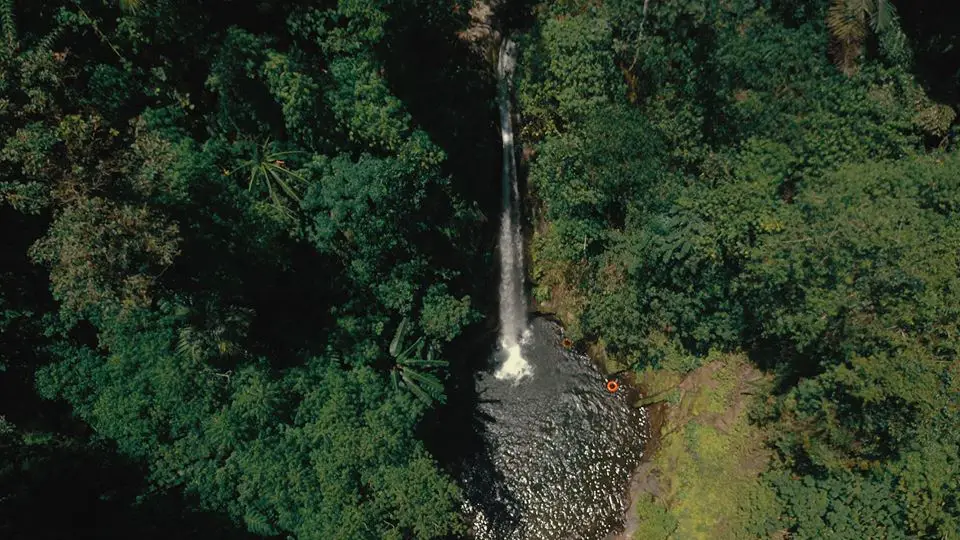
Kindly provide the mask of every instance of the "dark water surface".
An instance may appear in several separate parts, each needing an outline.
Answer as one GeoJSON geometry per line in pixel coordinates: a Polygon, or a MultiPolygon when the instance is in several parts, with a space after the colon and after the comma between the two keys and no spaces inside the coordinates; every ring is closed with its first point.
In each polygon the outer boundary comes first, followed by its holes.
{"type": "Polygon", "coordinates": [[[644,412],[629,406],[632,397],[622,390],[615,394],[607,393],[605,379],[588,357],[563,349],[560,327],[543,319],[534,319],[523,342],[523,354],[534,374],[519,380],[501,380],[492,375],[501,359],[492,359],[489,370],[479,375],[476,382],[478,395],[476,437],[484,447],[466,465],[461,479],[466,491],[467,511],[474,516],[474,535],[481,540],[601,539],[620,529],[627,504],[625,493],[631,474],[639,464],[646,435],[644,412]]]}

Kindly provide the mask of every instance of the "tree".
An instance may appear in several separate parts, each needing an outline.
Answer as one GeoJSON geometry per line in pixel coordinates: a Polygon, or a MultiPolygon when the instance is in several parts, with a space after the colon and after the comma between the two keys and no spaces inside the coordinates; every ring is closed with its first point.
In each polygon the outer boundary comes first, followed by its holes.
{"type": "MultiPolygon", "coordinates": [[[[946,135],[955,117],[951,108],[932,102],[909,70],[912,53],[890,2],[778,2],[766,4],[746,0],[715,4],[701,2],[573,4],[540,8],[521,57],[520,116],[530,123],[524,134],[536,207],[533,255],[537,294],[573,328],[619,363],[681,372],[699,364],[708,350],[743,350],[777,377],[776,391],[761,398],[755,418],[767,431],[775,457],[766,478],[785,508],[782,516],[759,516],[756,521],[802,538],[954,537],[958,519],[956,499],[946,494],[957,484],[956,439],[950,428],[957,420],[956,268],[960,265],[956,221],[957,158],[946,135]],[[597,59],[609,54],[625,81],[627,91],[575,119],[564,111],[548,70],[586,49],[597,59]],[[545,40],[546,27],[610,28],[610,34],[594,31],[594,46],[560,52],[545,40]],[[845,74],[829,64],[830,51],[845,74]],[[869,44],[882,54],[863,55],[869,44]]],[[[575,82],[565,86],[567,103],[584,103],[599,94],[575,82]]],[[[574,30],[563,39],[590,42],[574,30]]]]}
{"type": "Polygon", "coordinates": [[[834,57],[836,63],[846,75],[851,76],[856,68],[857,60],[862,53],[862,48],[870,30],[878,34],[889,31],[897,26],[897,14],[892,2],[888,0],[832,0],[827,15],[827,25],[835,42],[834,57]]]}
{"type": "Polygon", "coordinates": [[[3,223],[38,222],[18,232],[11,246],[17,274],[0,267],[0,326],[14,334],[0,367],[13,370],[23,389],[69,404],[71,420],[117,451],[108,459],[131,460],[148,472],[139,490],[162,494],[191,512],[197,506],[230,518],[257,534],[291,534],[306,538],[433,538],[461,532],[458,490],[413,434],[425,410],[444,400],[442,381],[431,370],[447,365],[432,357],[476,318],[469,294],[472,284],[458,277],[477,245],[459,238],[479,215],[452,189],[441,149],[415,123],[394,91],[383,62],[394,9],[377,2],[320,7],[262,3],[214,9],[183,3],[122,1],[119,6],[85,0],[22,5],[4,4],[0,8],[0,199],[3,223]],[[391,358],[383,331],[398,314],[423,337],[412,346],[396,341],[391,358]],[[27,274],[52,290],[55,301],[22,294],[27,274]],[[396,374],[410,392],[391,387],[389,372],[396,374]],[[17,349],[36,348],[37,358],[26,358],[17,349]]]}
{"type": "Polygon", "coordinates": [[[310,184],[305,178],[290,168],[293,164],[288,165],[287,161],[301,154],[297,151],[276,151],[268,139],[262,146],[256,149],[254,157],[242,163],[234,171],[229,171],[224,175],[230,175],[236,172],[249,171],[249,181],[246,188],[250,191],[266,192],[273,205],[283,213],[289,213],[290,201],[298,205],[302,200],[301,192],[310,184]]]}

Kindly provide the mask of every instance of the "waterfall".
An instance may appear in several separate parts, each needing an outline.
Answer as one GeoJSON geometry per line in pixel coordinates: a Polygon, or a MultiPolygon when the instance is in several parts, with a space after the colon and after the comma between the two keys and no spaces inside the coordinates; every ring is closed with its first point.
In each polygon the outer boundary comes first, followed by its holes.
{"type": "Polygon", "coordinates": [[[499,290],[500,346],[506,357],[495,374],[496,378],[518,380],[533,373],[528,362],[522,357],[521,340],[527,327],[524,285],[524,253],[520,217],[520,201],[517,176],[511,112],[512,79],[516,61],[517,44],[504,37],[499,53],[497,71],[499,81],[498,98],[503,151],[502,164],[502,199],[503,203],[499,244],[501,282],[499,290]]]}

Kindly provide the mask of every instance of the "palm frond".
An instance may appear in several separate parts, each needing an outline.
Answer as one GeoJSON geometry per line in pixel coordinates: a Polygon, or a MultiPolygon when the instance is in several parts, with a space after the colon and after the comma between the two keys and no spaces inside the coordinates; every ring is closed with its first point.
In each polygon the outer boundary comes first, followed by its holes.
{"type": "Polygon", "coordinates": [[[407,318],[403,317],[400,322],[388,349],[391,356],[397,357],[399,349],[403,339],[407,323],[407,318]]]}
{"type": "Polygon", "coordinates": [[[301,155],[305,152],[299,151],[294,150],[292,151],[270,152],[270,156],[275,159],[279,157],[289,156],[294,155],[301,155]]]}
{"type": "Polygon", "coordinates": [[[434,401],[445,402],[444,385],[440,378],[434,374],[419,370],[424,369],[449,367],[445,360],[438,360],[433,357],[434,349],[426,343],[425,338],[421,336],[408,346],[404,346],[404,339],[407,329],[408,319],[404,316],[399,324],[389,345],[388,351],[395,360],[395,364],[390,374],[396,388],[397,372],[405,385],[417,398],[428,404],[434,401]],[[422,354],[426,348],[426,357],[422,354]]]}
{"type": "Polygon", "coordinates": [[[411,354],[411,353],[420,348],[422,348],[424,342],[423,337],[419,337],[415,342],[405,349],[398,356],[397,354],[398,363],[406,363],[415,356],[411,354]]]}
{"type": "Polygon", "coordinates": [[[827,25],[832,37],[839,42],[852,43],[860,43],[866,38],[866,14],[862,6],[862,0],[834,0],[828,10],[827,19],[827,25]]]}
{"type": "Polygon", "coordinates": [[[122,11],[131,13],[135,13],[142,5],[142,0],[119,0],[119,5],[122,11]]]}
{"type": "Polygon", "coordinates": [[[418,383],[418,385],[427,390],[438,393],[442,393],[444,387],[442,381],[435,375],[418,371],[410,368],[405,368],[401,370],[401,375],[408,381],[414,381],[418,383]]]}
{"type": "Polygon", "coordinates": [[[876,33],[881,33],[894,28],[898,21],[898,16],[895,7],[890,0],[876,0],[876,7],[873,15],[871,18],[871,26],[876,33]]]}
{"type": "Polygon", "coordinates": [[[433,400],[431,396],[421,388],[415,384],[410,382],[405,376],[404,379],[404,386],[410,390],[414,395],[416,397],[426,405],[430,405],[433,400]]]}
{"type": "Polygon", "coordinates": [[[403,362],[403,366],[428,367],[448,367],[449,363],[445,360],[441,360],[423,359],[415,357],[407,359],[403,362]]]}
{"type": "Polygon", "coordinates": [[[828,10],[826,22],[833,41],[831,48],[835,63],[845,74],[850,75],[856,70],[856,62],[861,53],[863,44],[867,36],[869,14],[873,0],[833,0],[828,10]]]}
{"type": "Polygon", "coordinates": [[[422,373],[409,368],[403,368],[399,371],[406,386],[410,388],[416,395],[422,399],[421,394],[424,394],[429,397],[428,403],[433,400],[443,403],[445,399],[443,384],[438,377],[428,373],[422,373]]]}
{"type": "Polygon", "coordinates": [[[299,202],[302,200],[301,196],[293,189],[287,180],[288,178],[298,180],[304,184],[309,184],[303,177],[293,172],[272,163],[265,164],[265,171],[269,174],[272,179],[272,183],[279,187],[288,197],[299,202]]]}
{"type": "Polygon", "coordinates": [[[249,170],[249,176],[247,183],[248,191],[260,190],[265,191],[270,201],[284,213],[289,215],[289,201],[299,204],[302,200],[301,189],[310,185],[309,181],[299,173],[286,167],[284,157],[304,154],[300,151],[273,151],[269,139],[256,149],[253,158],[242,162],[234,169],[224,173],[228,176],[239,170],[249,170]]]}

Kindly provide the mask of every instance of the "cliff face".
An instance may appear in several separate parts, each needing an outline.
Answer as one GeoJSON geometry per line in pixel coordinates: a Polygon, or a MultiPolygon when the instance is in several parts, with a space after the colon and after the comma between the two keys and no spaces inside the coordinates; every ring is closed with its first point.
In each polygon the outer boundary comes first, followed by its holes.
{"type": "Polygon", "coordinates": [[[495,38],[496,31],[493,26],[494,16],[493,2],[475,2],[469,10],[471,19],[471,23],[469,27],[458,34],[460,38],[471,43],[488,42],[495,38]]]}
{"type": "Polygon", "coordinates": [[[474,52],[485,59],[492,66],[496,66],[497,48],[501,38],[501,34],[496,24],[496,10],[502,4],[502,0],[490,0],[486,1],[475,1],[469,11],[471,21],[467,28],[458,33],[458,37],[469,45],[474,52]]]}

